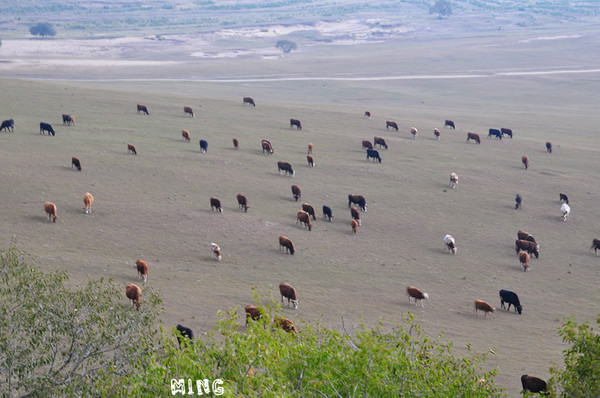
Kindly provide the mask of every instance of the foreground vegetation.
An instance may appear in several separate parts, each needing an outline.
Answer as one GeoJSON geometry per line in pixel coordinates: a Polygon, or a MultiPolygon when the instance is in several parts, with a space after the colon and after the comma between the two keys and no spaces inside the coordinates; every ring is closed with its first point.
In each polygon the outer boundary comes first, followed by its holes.
{"type": "MultiPolygon", "coordinates": [[[[390,330],[364,328],[353,334],[319,325],[304,324],[297,335],[272,327],[270,320],[282,311],[272,298],[261,308],[264,315],[259,321],[251,322],[246,331],[240,332],[240,316],[234,311],[220,313],[221,319],[214,331],[197,336],[191,343],[182,338],[182,348],[176,344],[172,333],[160,332],[157,326],[160,301],[156,294],[145,291],[142,308],[137,312],[125,303],[123,291],[111,281],[99,280],[89,282],[83,289],[72,289],[67,286],[67,274],[60,272],[45,273],[29,262],[23,253],[12,247],[0,252],[0,372],[2,396],[150,396],[207,394],[245,397],[258,396],[294,397],[299,396],[392,396],[485,397],[500,396],[503,390],[494,384],[495,371],[482,371],[487,354],[470,353],[462,358],[454,356],[451,343],[429,338],[411,318],[390,330]]],[[[586,323],[579,325],[570,318],[559,332],[572,347],[565,352],[566,370],[553,369],[552,386],[564,397],[598,396],[600,392],[600,373],[599,368],[600,338],[586,323]]],[[[255,294],[258,305],[266,299],[255,294]]]]}

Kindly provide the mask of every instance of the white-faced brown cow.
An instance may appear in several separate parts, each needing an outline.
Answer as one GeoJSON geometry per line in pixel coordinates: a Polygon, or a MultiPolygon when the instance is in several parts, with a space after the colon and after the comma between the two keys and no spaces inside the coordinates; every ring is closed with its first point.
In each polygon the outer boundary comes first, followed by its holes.
{"type": "Polygon", "coordinates": [[[219,245],[215,243],[211,243],[211,252],[214,254],[217,261],[220,261],[222,257],[221,252],[220,246],[219,245]]]}
{"type": "Polygon", "coordinates": [[[297,217],[296,224],[300,223],[305,225],[305,228],[308,228],[310,232],[312,228],[311,218],[309,214],[305,211],[300,209],[297,213],[297,217]]]}
{"type": "Polygon", "coordinates": [[[288,305],[289,308],[290,302],[293,304],[294,309],[297,309],[298,307],[299,300],[298,300],[296,291],[294,287],[287,283],[280,283],[279,288],[281,296],[281,302],[284,303],[284,298],[287,299],[288,305]]]}
{"type": "Polygon", "coordinates": [[[359,225],[359,223],[355,220],[357,219],[352,219],[351,222],[351,226],[353,234],[357,234],[358,229],[359,225]]]}
{"type": "Polygon", "coordinates": [[[285,173],[285,175],[290,175],[291,177],[295,177],[295,172],[292,167],[290,163],[283,161],[278,161],[277,165],[279,174],[285,173]]]}
{"type": "Polygon", "coordinates": [[[223,211],[221,203],[219,199],[215,197],[211,197],[210,200],[210,202],[211,210],[215,211],[215,210],[220,213],[223,213],[223,211]]]}
{"type": "Polygon", "coordinates": [[[410,130],[411,136],[412,134],[413,139],[416,139],[418,135],[418,131],[416,127],[411,127],[410,130]]]}
{"type": "Polygon", "coordinates": [[[297,333],[297,329],[292,321],[284,317],[276,316],[273,322],[274,327],[283,329],[285,332],[290,333],[297,333]]]}
{"type": "Polygon", "coordinates": [[[136,262],[136,266],[138,273],[139,277],[142,279],[143,283],[146,283],[148,278],[148,263],[142,259],[138,259],[136,262]]]}
{"type": "Polygon", "coordinates": [[[481,143],[479,135],[475,133],[469,132],[468,131],[466,142],[470,142],[468,141],[473,140],[478,144],[480,144],[481,143]]]}
{"type": "Polygon", "coordinates": [[[411,303],[413,298],[416,306],[417,302],[417,301],[421,301],[421,304],[423,308],[424,306],[424,300],[429,300],[429,298],[428,294],[415,287],[411,286],[408,286],[406,290],[407,290],[408,299],[410,304],[411,303]]]}
{"type": "Polygon", "coordinates": [[[181,132],[181,134],[184,140],[189,143],[190,142],[191,142],[190,134],[188,130],[184,129],[181,132]]]}
{"type": "Polygon", "coordinates": [[[315,146],[311,143],[309,143],[308,146],[308,150],[307,154],[312,154],[314,147],[315,146]]]}
{"type": "Polygon", "coordinates": [[[292,185],[291,188],[292,193],[295,200],[296,201],[297,201],[301,198],[302,190],[300,186],[298,185],[292,185]]]}
{"type": "Polygon", "coordinates": [[[387,122],[386,120],[386,129],[393,128],[397,131],[399,130],[398,125],[395,121],[388,120],[387,122]]]}
{"type": "Polygon", "coordinates": [[[536,243],[536,241],[534,237],[530,233],[520,230],[517,233],[517,235],[519,240],[524,240],[536,243]]]}
{"type": "Polygon", "coordinates": [[[262,140],[261,141],[261,145],[263,153],[264,155],[265,151],[269,154],[273,154],[274,152],[274,150],[272,145],[269,140],[264,139],[262,140]]]}
{"type": "Polygon", "coordinates": [[[515,249],[517,256],[519,252],[519,251],[523,250],[524,251],[531,255],[533,253],[537,259],[538,257],[539,259],[539,246],[536,242],[532,242],[524,240],[516,240],[515,243],[515,249]]]}
{"type": "Polygon", "coordinates": [[[262,316],[260,309],[255,305],[248,305],[245,307],[246,319],[245,326],[248,326],[249,322],[249,319],[256,320],[254,321],[259,320],[262,316]]]}
{"type": "Polygon", "coordinates": [[[311,155],[307,155],[307,160],[309,168],[310,167],[314,167],[316,164],[314,160],[314,157],[311,155]]]}
{"type": "Polygon", "coordinates": [[[492,313],[496,311],[495,307],[494,307],[490,304],[484,301],[480,300],[475,300],[474,303],[474,307],[476,315],[477,317],[478,315],[478,311],[483,311],[484,313],[484,318],[486,318],[488,313],[492,313]]]}
{"type": "Polygon", "coordinates": [[[249,207],[248,204],[248,199],[246,195],[240,193],[240,194],[237,195],[237,199],[239,207],[239,208],[244,210],[246,213],[249,207]]]}
{"type": "Polygon", "coordinates": [[[84,195],[83,199],[84,205],[84,209],[86,214],[91,214],[91,208],[94,201],[94,198],[92,194],[88,192],[87,191],[84,195]]]}
{"type": "Polygon", "coordinates": [[[293,243],[290,239],[284,236],[279,236],[279,247],[281,251],[284,247],[286,250],[286,252],[288,252],[292,255],[294,254],[295,250],[293,243]]]}
{"type": "Polygon", "coordinates": [[[520,252],[519,253],[519,259],[523,272],[525,272],[529,269],[529,265],[530,255],[526,252],[522,251],[520,252]]]}
{"type": "Polygon", "coordinates": [[[142,291],[140,287],[132,283],[128,283],[126,286],[126,297],[132,302],[132,306],[136,306],[138,311],[141,303],[141,297],[142,291]]]}
{"type": "Polygon", "coordinates": [[[359,206],[362,210],[366,212],[367,210],[367,206],[365,197],[362,195],[353,194],[349,194],[348,197],[349,202],[348,203],[348,207],[351,207],[351,204],[355,204],[359,206]]]}
{"type": "Polygon", "coordinates": [[[192,108],[188,106],[184,106],[184,115],[188,115],[193,118],[195,117],[195,114],[192,108]]]}

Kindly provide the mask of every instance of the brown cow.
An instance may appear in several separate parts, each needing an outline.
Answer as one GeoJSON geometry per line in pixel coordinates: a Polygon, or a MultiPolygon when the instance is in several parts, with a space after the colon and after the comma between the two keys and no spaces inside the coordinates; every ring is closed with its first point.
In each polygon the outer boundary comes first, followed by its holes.
{"type": "Polygon", "coordinates": [[[532,242],[536,242],[535,238],[530,233],[520,230],[517,233],[518,239],[521,240],[526,240],[532,242]]]}
{"type": "Polygon", "coordinates": [[[134,304],[137,308],[138,311],[141,303],[141,296],[142,292],[140,287],[134,284],[130,283],[128,283],[126,287],[126,296],[132,303],[132,307],[134,304]]]}
{"type": "Polygon", "coordinates": [[[525,374],[521,376],[521,380],[523,389],[523,391],[528,391],[532,393],[539,393],[547,391],[547,383],[542,379],[538,377],[525,374]]]}
{"type": "Polygon", "coordinates": [[[310,216],[307,212],[303,210],[299,210],[297,213],[297,217],[296,224],[298,224],[298,222],[305,224],[305,228],[308,228],[310,232],[312,228],[312,222],[311,224],[310,216]]]}
{"type": "Polygon", "coordinates": [[[476,315],[477,317],[478,315],[478,311],[483,311],[484,313],[484,318],[488,317],[487,316],[487,313],[490,312],[492,313],[496,311],[495,307],[494,307],[490,304],[484,301],[480,300],[475,300],[474,303],[474,307],[476,315]]]}
{"type": "Polygon", "coordinates": [[[185,129],[183,129],[181,133],[184,140],[188,142],[191,142],[190,135],[189,131],[185,129]]]}
{"type": "Polygon", "coordinates": [[[527,252],[521,251],[519,254],[519,258],[521,266],[523,270],[523,272],[526,272],[529,268],[529,264],[530,256],[527,252]]]}
{"type": "Polygon", "coordinates": [[[373,145],[379,145],[381,149],[381,147],[385,147],[385,149],[388,149],[388,146],[384,138],[376,136],[375,136],[373,141],[373,145]]]}
{"type": "Polygon", "coordinates": [[[239,147],[239,142],[237,138],[233,138],[233,145],[235,149],[238,149],[239,147]]]}
{"type": "Polygon", "coordinates": [[[311,155],[307,155],[307,160],[308,164],[310,167],[314,167],[316,165],[314,159],[315,158],[311,155]]]}
{"type": "Polygon", "coordinates": [[[516,240],[515,243],[515,249],[517,256],[520,250],[526,251],[529,254],[533,253],[537,259],[538,257],[539,259],[539,246],[536,242],[532,242],[525,240],[516,240]]]}
{"type": "Polygon", "coordinates": [[[245,326],[248,326],[249,322],[249,318],[253,320],[259,320],[262,316],[260,309],[255,305],[248,305],[245,307],[246,319],[245,326]]]}
{"type": "Polygon", "coordinates": [[[87,191],[84,195],[83,199],[84,205],[84,209],[86,214],[91,214],[91,208],[94,201],[94,198],[92,194],[88,192],[87,191]]]}
{"type": "Polygon", "coordinates": [[[395,121],[386,121],[386,129],[387,129],[391,127],[395,129],[397,131],[399,130],[398,125],[395,121]]]}
{"type": "Polygon", "coordinates": [[[139,276],[143,281],[143,283],[146,283],[148,278],[148,266],[147,262],[139,258],[136,262],[136,266],[139,276]]]}
{"type": "Polygon", "coordinates": [[[372,143],[368,140],[363,140],[362,143],[362,148],[365,149],[373,149],[373,147],[372,143]]]}
{"type": "Polygon", "coordinates": [[[221,254],[221,250],[219,245],[215,243],[211,243],[211,250],[212,252],[215,256],[218,262],[219,261],[220,261],[222,257],[221,254]]]}
{"type": "Polygon", "coordinates": [[[211,197],[210,200],[210,202],[211,210],[215,211],[216,210],[218,212],[223,213],[223,211],[221,203],[219,199],[215,197],[211,197]]]}
{"type": "Polygon", "coordinates": [[[287,253],[288,251],[292,255],[294,254],[295,250],[293,243],[290,239],[284,236],[279,236],[279,247],[281,251],[283,247],[284,248],[285,248],[287,253]]]}
{"type": "Polygon", "coordinates": [[[297,294],[296,291],[294,287],[287,283],[280,283],[279,288],[281,296],[281,300],[283,304],[285,298],[287,298],[289,308],[290,302],[293,304],[295,310],[296,308],[297,310],[299,301],[297,298],[297,294]]]}
{"type": "Polygon", "coordinates": [[[128,153],[130,153],[134,155],[137,155],[137,152],[135,146],[131,144],[129,144],[128,143],[127,148],[128,153]]]}
{"type": "Polygon", "coordinates": [[[466,142],[468,142],[472,139],[473,140],[478,144],[480,144],[480,138],[478,134],[470,132],[468,132],[466,142]]]}
{"type": "Polygon", "coordinates": [[[52,219],[55,224],[57,217],[57,208],[55,204],[51,202],[45,202],[44,204],[44,208],[47,215],[48,220],[52,219]]]}
{"type": "Polygon", "coordinates": [[[138,104],[137,107],[137,111],[138,113],[142,113],[148,115],[149,115],[149,113],[147,107],[144,105],[138,104]]]}
{"type": "Polygon", "coordinates": [[[239,207],[240,208],[244,210],[244,212],[247,212],[248,207],[249,209],[248,203],[248,199],[246,195],[240,193],[240,194],[237,195],[237,199],[239,207]]]}
{"type": "Polygon", "coordinates": [[[416,305],[419,300],[421,301],[422,307],[424,307],[424,301],[422,300],[429,300],[429,298],[428,294],[423,292],[419,289],[415,287],[411,286],[407,286],[407,291],[409,303],[411,303],[411,299],[414,299],[416,305]]]}
{"type": "Polygon", "coordinates": [[[195,114],[192,108],[188,106],[184,106],[184,115],[190,115],[192,118],[195,117],[195,114]]]}
{"type": "Polygon", "coordinates": [[[295,177],[295,172],[292,167],[292,165],[288,162],[282,161],[278,161],[277,165],[279,174],[283,172],[287,175],[291,175],[291,177],[295,177]]]}
{"type": "Polygon", "coordinates": [[[273,154],[274,152],[273,148],[271,144],[268,140],[264,139],[261,141],[261,145],[263,153],[263,155],[266,150],[268,154],[273,154]]]}
{"type": "Polygon", "coordinates": [[[243,100],[243,105],[247,104],[252,106],[255,107],[255,103],[253,99],[254,98],[248,97],[244,97],[243,100]]]}
{"type": "Polygon", "coordinates": [[[308,152],[306,153],[311,154],[312,154],[314,146],[312,143],[309,143],[308,146],[308,152]]]}
{"type": "Polygon", "coordinates": [[[274,320],[273,325],[276,327],[283,329],[285,332],[290,333],[290,332],[297,333],[297,329],[292,321],[288,319],[283,317],[277,316],[274,320]]]}
{"type": "Polygon", "coordinates": [[[291,127],[296,126],[299,131],[300,129],[301,131],[302,127],[300,120],[294,119],[290,119],[290,128],[293,128],[291,127]]]}
{"type": "Polygon", "coordinates": [[[351,204],[355,204],[359,206],[362,210],[366,212],[367,211],[367,207],[366,200],[363,195],[351,194],[349,194],[348,197],[349,202],[348,203],[348,207],[351,207],[351,204]]]}
{"type": "Polygon", "coordinates": [[[358,229],[359,223],[355,220],[357,219],[352,219],[351,222],[351,227],[354,235],[355,234],[356,234],[358,229]]]}
{"type": "Polygon", "coordinates": [[[411,127],[410,130],[411,134],[413,137],[413,139],[416,139],[418,135],[418,132],[417,128],[413,127],[411,127]]]}
{"type": "Polygon", "coordinates": [[[352,220],[353,219],[357,222],[360,227],[361,225],[360,212],[358,208],[352,207],[350,208],[352,220]]]}
{"type": "Polygon", "coordinates": [[[302,203],[302,210],[304,210],[306,212],[316,221],[316,214],[315,210],[313,206],[307,203],[302,203]]]}
{"type": "Polygon", "coordinates": [[[529,162],[529,158],[526,156],[522,156],[521,161],[522,159],[523,166],[524,164],[525,169],[528,169],[529,162]]]}
{"type": "Polygon", "coordinates": [[[301,195],[302,191],[300,186],[298,185],[292,185],[291,188],[294,199],[297,201],[301,198],[301,195]]]}
{"type": "Polygon", "coordinates": [[[80,171],[82,170],[80,160],[76,157],[72,157],[72,169],[73,167],[77,168],[78,171],[80,171]]]}

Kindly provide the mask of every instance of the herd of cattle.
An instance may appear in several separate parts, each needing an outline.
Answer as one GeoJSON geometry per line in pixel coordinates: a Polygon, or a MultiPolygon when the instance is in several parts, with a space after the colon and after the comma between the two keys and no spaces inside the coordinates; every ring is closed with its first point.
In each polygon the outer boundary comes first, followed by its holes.
{"type": "MultiPolygon", "coordinates": [[[[529,263],[531,254],[539,258],[539,245],[530,233],[518,230],[515,250],[524,273],[530,269],[529,263]]],[[[360,211],[368,211],[365,197],[361,195],[348,194],[348,205],[350,209],[352,233],[356,234],[358,227],[362,225],[360,211]]],[[[384,138],[375,136],[372,143],[368,140],[362,140],[362,147],[366,150],[367,158],[383,163],[379,152],[373,148],[378,145],[380,150],[389,148],[384,138]]],[[[316,218],[315,207],[307,203],[302,203],[302,209],[297,212],[296,224],[299,223],[310,231],[316,218]]],[[[502,288],[499,293],[502,308],[510,311],[511,304],[519,315],[523,308],[516,293],[502,288]]],[[[298,296],[294,287],[287,283],[279,284],[282,303],[287,299],[288,305],[292,304],[294,309],[298,308],[298,296]]],[[[523,375],[521,379],[524,389],[534,392],[545,391],[546,386],[544,381],[534,376],[523,375]]],[[[140,287],[132,283],[128,283],[125,290],[126,296],[136,308],[140,308],[142,291],[140,287]]],[[[428,294],[413,286],[407,286],[408,302],[420,302],[424,308],[424,301],[430,299],[428,294]]],[[[496,311],[495,307],[482,300],[474,300],[474,310],[476,317],[479,311],[484,312],[484,317],[496,311]]],[[[287,318],[277,317],[273,320],[273,325],[289,332],[297,332],[294,323],[287,318]]],[[[253,305],[245,306],[246,322],[259,319],[264,315],[261,308],[253,305]]],[[[293,255],[296,251],[292,240],[282,235],[279,238],[279,249],[293,255]]],[[[506,128],[489,130],[488,138],[495,138],[500,140],[505,136],[513,138],[513,130],[506,128]]],[[[138,258],[136,265],[139,277],[145,284],[148,279],[148,263],[138,258]]],[[[49,202],[44,202],[44,209],[49,220],[55,223],[58,217],[56,204],[49,202]]],[[[296,173],[289,162],[277,161],[278,173],[294,177],[296,173]]],[[[568,196],[560,193],[562,220],[567,221],[570,211],[568,196]]],[[[444,244],[451,254],[457,254],[456,240],[448,233],[443,239],[444,244]]],[[[177,325],[179,344],[182,338],[193,339],[193,331],[185,326],[177,325]]],[[[248,197],[240,192],[237,196],[239,208],[247,213],[249,206],[248,197]]],[[[91,208],[94,198],[87,191],[83,197],[85,214],[91,213],[91,208]]],[[[260,144],[263,154],[272,155],[274,151],[271,141],[263,139],[260,144]]],[[[224,212],[219,198],[210,197],[210,209],[220,213],[224,212]]],[[[40,134],[56,135],[55,131],[49,123],[40,122],[40,134]]],[[[2,121],[0,131],[14,132],[14,119],[2,121]]],[[[322,211],[323,217],[332,223],[333,216],[331,207],[323,204],[322,211]]],[[[222,258],[220,245],[211,242],[211,250],[218,262],[222,258]]],[[[292,185],[292,194],[295,201],[301,200],[302,190],[299,185],[292,185]]],[[[71,126],[75,124],[75,116],[62,114],[63,125],[71,126]]],[[[309,143],[307,158],[309,166],[314,167],[313,144],[309,143]]],[[[466,142],[473,140],[479,145],[482,141],[477,133],[468,132],[466,142]]],[[[457,189],[458,175],[453,171],[450,175],[450,188],[457,189]]],[[[303,129],[300,120],[290,118],[290,128],[303,129]]],[[[386,123],[386,129],[399,130],[398,123],[389,119],[386,123]]],[[[79,171],[83,170],[78,157],[72,157],[72,166],[79,171]]],[[[151,115],[145,105],[137,104],[137,112],[146,115],[151,115]]],[[[241,104],[256,107],[255,101],[250,97],[244,97],[241,104]]],[[[195,118],[195,113],[191,107],[184,106],[184,115],[195,118]]],[[[600,248],[600,239],[594,239],[591,248],[597,252],[600,248]]],[[[208,146],[207,140],[200,140],[200,150],[206,153],[208,146]]],[[[134,145],[128,143],[127,152],[137,156],[137,151],[134,145]]],[[[520,209],[522,198],[518,193],[515,199],[515,209],[520,209]]],[[[182,136],[185,141],[190,142],[190,134],[188,130],[182,130],[182,136]]],[[[419,133],[416,127],[411,127],[409,132],[415,140],[419,133]]],[[[445,120],[444,126],[455,130],[455,123],[450,120],[445,120]]],[[[529,158],[523,155],[522,162],[526,170],[529,165],[529,158]]],[[[434,138],[439,141],[441,134],[439,129],[434,129],[434,138]]],[[[546,151],[552,154],[552,143],[546,142],[546,151]]],[[[233,141],[234,148],[238,149],[239,143],[235,137],[233,141]]],[[[370,118],[372,112],[366,111],[363,117],[370,118]]]]}

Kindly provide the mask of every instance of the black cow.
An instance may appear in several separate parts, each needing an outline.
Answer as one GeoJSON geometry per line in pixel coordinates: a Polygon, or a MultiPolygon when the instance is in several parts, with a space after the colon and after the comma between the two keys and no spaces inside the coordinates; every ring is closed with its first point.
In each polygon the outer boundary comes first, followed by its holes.
{"type": "Polygon", "coordinates": [[[513,305],[515,310],[518,314],[522,314],[522,305],[521,305],[517,294],[511,291],[502,289],[499,293],[501,301],[501,308],[505,309],[505,303],[509,304],[506,309],[508,311],[510,310],[510,306],[513,305]]]}
{"type": "Polygon", "coordinates": [[[137,111],[138,113],[142,113],[148,115],[149,115],[149,113],[147,107],[144,105],[137,104],[137,111]]]}
{"type": "Polygon", "coordinates": [[[244,97],[243,100],[243,105],[248,104],[253,106],[254,107],[255,107],[255,103],[253,99],[254,98],[248,97],[244,97]]]}
{"type": "Polygon", "coordinates": [[[45,132],[48,132],[48,136],[49,135],[55,136],[55,132],[50,124],[42,122],[40,124],[40,134],[45,134],[45,132]]]}
{"type": "Polygon", "coordinates": [[[511,129],[507,128],[501,128],[500,130],[503,135],[507,135],[508,136],[512,139],[513,137],[513,133],[511,129]]]}
{"type": "Polygon", "coordinates": [[[373,158],[374,162],[376,160],[378,160],[380,164],[382,161],[378,151],[376,150],[371,149],[367,149],[367,160],[368,160],[371,158],[373,158]]]}
{"type": "Polygon", "coordinates": [[[298,130],[300,130],[302,129],[301,122],[299,120],[295,119],[290,119],[290,128],[293,128],[291,127],[296,126],[298,130]]]}
{"type": "Polygon", "coordinates": [[[399,130],[398,125],[395,121],[386,121],[386,129],[388,129],[390,127],[394,128],[397,132],[399,130]]]}
{"type": "Polygon", "coordinates": [[[503,136],[500,130],[491,128],[493,129],[489,129],[488,138],[494,137],[501,140],[503,136]]]}
{"type": "Polygon", "coordinates": [[[206,140],[200,140],[199,142],[200,148],[202,153],[206,153],[207,151],[208,144],[206,140]]]}
{"type": "Polygon", "coordinates": [[[190,339],[188,340],[193,341],[194,337],[193,331],[189,328],[179,324],[176,326],[176,330],[178,331],[180,335],[177,335],[178,342],[180,347],[181,347],[182,342],[184,338],[190,339]]]}
{"type": "Polygon", "coordinates": [[[536,258],[539,258],[539,246],[536,242],[532,242],[524,240],[516,240],[515,243],[515,248],[516,254],[518,254],[520,250],[526,251],[530,254],[534,254],[536,258]]]}
{"type": "Polygon", "coordinates": [[[332,210],[329,206],[325,205],[324,204],[322,208],[323,214],[323,218],[328,217],[329,221],[332,222],[332,218],[333,218],[332,214],[332,210]]]}
{"type": "Polygon", "coordinates": [[[282,171],[285,172],[286,175],[290,174],[293,178],[295,176],[295,172],[292,167],[290,163],[282,161],[278,161],[277,166],[278,164],[278,171],[281,175],[282,171]]]}
{"type": "Polygon", "coordinates": [[[73,167],[77,168],[78,171],[80,171],[82,170],[81,166],[80,161],[77,157],[72,157],[72,169],[73,167]]]}
{"type": "Polygon", "coordinates": [[[455,125],[453,121],[451,120],[445,120],[444,127],[448,127],[454,129],[455,129],[455,125]]]}
{"type": "Polygon", "coordinates": [[[563,193],[560,193],[559,196],[559,200],[565,203],[569,204],[569,200],[567,195],[563,193]]]}
{"type": "MultiPolygon", "coordinates": [[[[524,391],[529,391],[533,393],[547,392],[547,383],[542,379],[538,377],[534,376],[526,375],[522,375],[521,378],[522,386],[524,391]]],[[[547,393],[544,395],[548,395],[547,393]]]]}
{"type": "Polygon", "coordinates": [[[14,120],[12,119],[8,119],[10,120],[4,120],[2,123],[0,127],[0,131],[4,130],[5,128],[7,131],[11,131],[14,132],[14,120]]]}
{"type": "Polygon", "coordinates": [[[590,250],[593,249],[595,250],[595,254],[597,255],[597,253],[600,248],[600,239],[598,239],[594,238],[592,243],[592,247],[591,245],[590,250]]]}
{"type": "Polygon", "coordinates": [[[546,147],[547,153],[552,153],[552,143],[550,142],[546,142],[546,147]]]}
{"type": "Polygon", "coordinates": [[[349,202],[348,203],[348,207],[351,207],[352,202],[353,203],[359,206],[362,210],[366,212],[367,211],[367,207],[366,200],[363,195],[359,195],[349,194],[348,197],[349,202]]]}
{"type": "Polygon", "coordinates": [[[515,198],[515,209],[517,210],[521,208],[522,196],[521,198],[520,194],[517,194],[515,198]]]}

